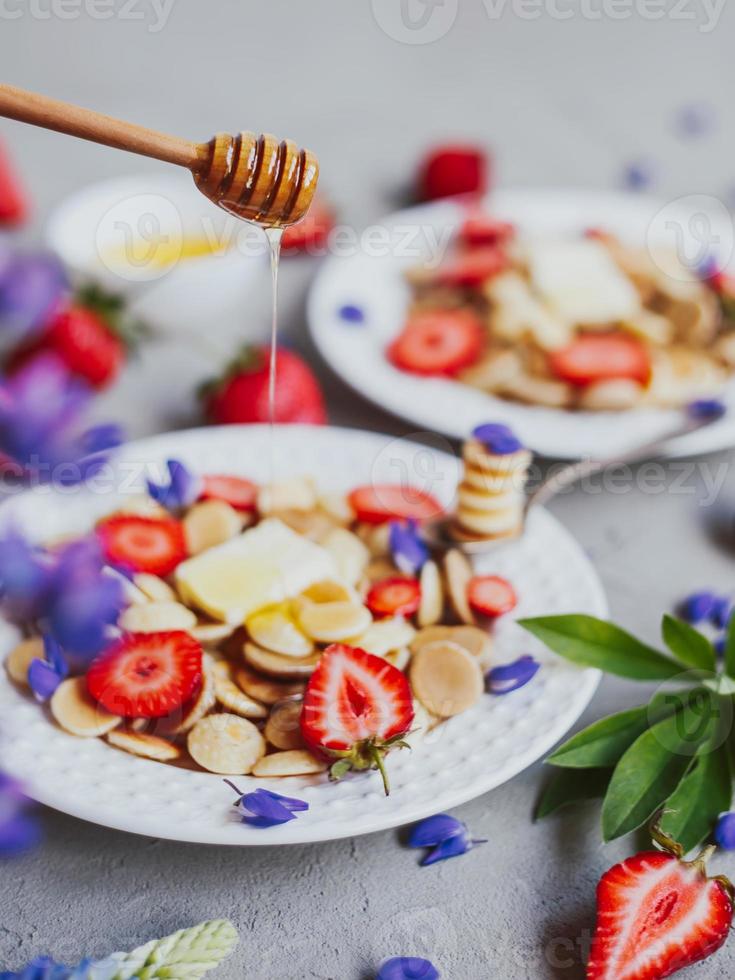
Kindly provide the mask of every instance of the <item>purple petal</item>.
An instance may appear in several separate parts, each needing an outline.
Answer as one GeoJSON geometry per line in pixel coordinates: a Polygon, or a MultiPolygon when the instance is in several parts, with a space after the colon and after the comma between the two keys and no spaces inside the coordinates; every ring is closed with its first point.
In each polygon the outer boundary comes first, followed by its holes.
{"type": "Polygon", "coordinates": [[[19,813],[9,820],[0,823],[0,856],[6,857],[17,856],[31,849],[39,843],[41,836],[41,828],[36,818],[25,813],[19,813]]]}
{"type": "Polygon", "coordinates": [[[485,675],[487,692],[496,695],[504,695],[512,692],[524,686],[530,682],[540,668],[540,664],[531,656],[527,655],[510,664],[497,667],[490,670],[485,675]]]}
{"type": "Polygon", "coordinates": [[[365,322],[365,315],[364,311],[361,307],[351,304],[346,304],[339,308],[338,313],[339,317],[347,323],[354,324],[361,324],[365,322]]]}
{"type": "Polygon", "coordinates": [[[715,593],[708,591],[702,591],[686,597],[680,605],[680,612],[684,620],[694,625],[704,622],[714,616],[719,602],[719,598],[715,593]]]}
{"type": "Polygon", "coordinates": [[[389,529],[389,546],[394,563],[404,574],[411,575],[417,574],[429,558],[428,548],[420,536],[416,521],[410,521],[404,524],[400,522],[391,522],[389,529]]]}
{"type": "Polygon", "coordinates": [[[676,127],[681,137],[688,138],[699,138],[712,132],[715,127],[716,119],[715,107],[709,103],[701,102],[682,106],[679,110],[676,117],[676,127]]]}
{"type": "Polygon", "coordinates": [[[51,586],[52,572],[49,560],[42,550],[32,545],[18,532],[11,530],[0,541],[0,601],[6,614],[18,620],[34,619],[38,616],[51,586]]]}
{"type": "Polygon", "coordinates": [[[67,287],[67,281],[61,263],[54,256],[46,254],[18,254],[4,259],[0,281],[0,348],[9,340],[14,344],[30,339],[47,323],[51,315],[59,306],[67,287]]]}
{"type": "Polygon", "coordinates": [[[294,814],[280,802],[267,793],[252,792],[244,795],[238,803],[238,807],[246,819],[250,820],[254,818],[266,821],[274,825],[287,822],[295,819],[294,814]]]}
{"type": "Polygon", "coordinates": [[[492,453],[499,455],[509,455],[524,449],[523,443],[519,440],[508,426],[500,423],[487,423],[476,427],[471,434],[479,441],[492,453]]]}
{"type": "Polygon", "coordinates": [[[68,666],[60,646],[56,639],[49,634],[44,634],[43,638],[44,652],[44,659],[60,677],[65,678],[69,672],[68,666]]]}
{"type": "Polygon", "coordinates": [[[686,407],[686,412],[690,419],[697,421],[716,421],[723,417],[727,414],[727,408],[723,402],[717,399],[700,399],[689,403],[686,407]]]}
{"type": "Polygon", "coordinates": [[[465,854],[472,849],[474,843],[465,832],[441,842],[421,861],[421,866],[429,866],[435,863],[465,854]]]}
{"type": "Polygon", "coordinates": [[[735,850],[735,813],[730,812],[721,815],[716,825],[714,833],[714,839],[718,846],[724,850],[730,851],[735,850]]]}
{"type": "Polygon", "coordinates": [[[282,804],[286,808],[294,812],[301,812],[309,810],[309,803],[295,798],[290,798],[262,788],[259,788],[254,792],[266,795],[282,804]]]}
{"type": "Polygon", "coordinates": [[[169,473],[169,479],[167,483],[158,484],[150,480],[146,481],[150,496],[167,509],[172,511],[182,509],[193,503],[199,497],[200,481],[182,463],[176,460],[168,460],[167,465],[169,473]]]}
{"type": "Polygon", "coordinates": [[[413,827],[408,840],[408,847],[425,847],[434,846],[452,837],[467,833],[467,828],[460,820],[447,814],[438,814],[422,821],[413,827]]]}
{"type": "Polygon", "coordinates": [[[53,667],[44,660],[34,659],[31,663],[28,672],[28,683],[36,698],[42,702],[48,701],[52,696],[60,684],[63,678],[53,667]]]}
{"type": "Polygon", "coordinates": [[[425,959],[416,957],[396,957],[384,962],[376,976],[376,980],[439,980],[440,975],[431,962],[425,959]]]}
{"type": "Polygon", "coordinates": [[[655,184],[657,176],[657,168],[653,162],[649,160],[640,160],[632,162],[625,167],[623,175],[623,182],[625,187],[632,191],[643,191],[649,189],[655,184]]]}

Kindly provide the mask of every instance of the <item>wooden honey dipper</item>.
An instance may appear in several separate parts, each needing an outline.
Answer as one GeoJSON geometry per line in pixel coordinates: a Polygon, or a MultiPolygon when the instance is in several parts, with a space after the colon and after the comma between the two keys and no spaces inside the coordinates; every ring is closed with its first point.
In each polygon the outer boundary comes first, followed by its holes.
{"type": "Polygon", "coordinates": [[[310,151],[298,148],[291,140],[278,141],[273,135],[243,132],[236,135],[218,134],[206,143],[191,142],[11,86],[0,84],[0,115],[16,120],[181,166],[191,171],[198,187],[209,200],[236,216],[269,227],[279,227],[293,224],[305,216],[315,193],[319,170],[317,158],[310,151]]]}

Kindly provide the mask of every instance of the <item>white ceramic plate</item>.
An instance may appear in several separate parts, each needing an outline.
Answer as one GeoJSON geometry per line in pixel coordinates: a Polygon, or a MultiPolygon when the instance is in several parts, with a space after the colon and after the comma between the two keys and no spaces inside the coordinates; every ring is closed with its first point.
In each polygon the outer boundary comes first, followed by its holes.
{"type": "MultiPolygon", "coordinates": [[[[418,377],[395,369],[384,356],[385,347],[403,325],[409,294],[402,273],[437,253],[436,242],[446,245],[448,233],[462,221],[462,206],[450,200],[402,211],[381,221],[382,234],[363,235],[359,249],[329,259],[322,267],[309,298],[309,322],[314,340],[325,360],[351,386],[383,408],[414,423],[419,428],[463,439],[479,422],[504,421],[512,426],[528,446],[542,454],[560,458],[596,457],[612,454],[664,435],[678,425],[679,413],[654,409],[615,413],[568,412],[505,401],[451,380],[418,377]],[[365,315],[359,324],[341,314],[344,306],[357,306],[365,315]]],[[[486,203],[493,216],[513,222],[524,234],[549,237],[577,234],[592,226],[604,227],[635,247],[678,247],[690,264],[694,262],[697,246],[727,265],[733,254],[733,220],[722,204],[700,196],[669,203],[643,196],[616,193],[528,189],[496,192],[486,203]],[[705,228],[707,239],[702,246],[701,229],[705,228]]],[[[689,455],[725,448],[735,443],[735,384],[729,386],[726,399],[731,411],[720,423],[676,441],[670,448],[670,455],[689,455]]]]}
{"type": "MultiPolygon", "coordinates": [[[[317,841],[367,833],[407,823],[457,805],[502,784],[541,757],[564,735],[590,701],[599,679],[597,670],[581,670],[552,656],[507,616],[496,626],[496,662],[513,660],[526,651],[542,659],[542,668],[527,687],[504,697],[485,696],[477,707],[439,727],[413,751],[393,753],[388,761],[393,790],[386,799],[377,774],[363,774],[332,785],[323,777],[261,781],[246,776],[235,780],[245,791],[263,785],[308,801],[311,809],[289,824],[266,830],[250,828],[237,821],[231,793],[219,776],[176,768],[138,758],[115,749],[98,739],[78,739],[56,728],[40,705],[14,687],[0,670],[0,717],[3,726],[2,767],[24,780],[30,796],[51,807],[98,824],[147,835],[194,842],[233,845],[263,845],[317,841]]],[[[0,530],[12,522],[38,541],[86,531],[94,520],[114,509],[124,496],[140,489],[145,475],[160,475],[165,460],[174,456],[199,472],[232,472],[267,481],[270,467],[268,426],[205,428],[162,436],[131,444],[118,456],[109,485],[101,481],[96,493],[39,490],[14,498],[0,509],[0,530]]],[[[396,482],[400,479],[431,489],[447,506],[452,502],[458,471],[457,459],[413,443],[353,430],[296,426],[277,429],[275,464],[278,475],[312,473],[324,487],[338,490],[371,480],[396,482]]],[[[476,564],[479,569],[508,575],[520,594],[519,615],[577,611],[605,615],[606,603],[597,575],[578,545],[548,513],[537,510],[523,540],[476,564]]],[[[0,619],[0,660],[18,639],[17,629],[0,619]]]]}

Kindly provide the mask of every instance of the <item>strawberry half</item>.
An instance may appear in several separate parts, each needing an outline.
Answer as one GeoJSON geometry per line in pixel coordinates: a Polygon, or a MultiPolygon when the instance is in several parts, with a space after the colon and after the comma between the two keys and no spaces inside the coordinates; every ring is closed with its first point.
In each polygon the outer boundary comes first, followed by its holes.
{"type": "Polygon", "coordinates": [[[368,652],[342,644],[332,644],[325,651],[305,690],[301,719],[301,731],[306,742],[313,752],[333,762],[330,772],[332,780],[339,780],[350,771],[380,770],[386,795],[390,793],[388,778],[384,765],[384,756],[392,748],[408,747],[404,737],[410,729],[414,718],[412,695],[405,675],[385,660],[368,652]]]}
{"type": "Polygon", "coordinates": [[[515,226],[510,223],[496,219],[482,212],[468,214],[459,231],[459,238],[462,243],[471,248],[482,246],[495,246],[503,244],[513,238],[515,234],[515,226]]]}
{"type": "Polygon", "coordinates": [[[514,589],[510,582],[499,576],[487,575],[489,576],[475,576],[470,580],[467,590],[467,598],[472,609],[482,615],[494,618],[509,612],[517,605],[518,600],[514,589]]]}
{"type": "Polygon", "coordinates": [[[200,499],[212,499],[224,501],[237,510],[249,512],[255,510],[258,490],[257,485],[247,479],[225,475],[208,475],[203,477],[200,499]]]}
{"type": "Polygon", "coordinates": [[[381,524],[392,520],[424,522],[439,517],[443,512],[442,506],[436,498],[426,492],[414,487],[397,484],[377,484],[357,487],[351,491],[348,497],[349,503],[358,521],[370,524],[381,524]]]}
{"type": "Polygon", "coordinates": [[[480,320],[472,313],[466,310],[434,310],[415,314],[409,318],[402,331],[388,348],[388,357],[394,365],[402,370],[421,375],[452,376],[475,362],[481,354],[486,338],[486,332],[480,320]]]}
{"type": "Polygon", "coordinates": [[[128,718],[157,718],[169,715],[190,700],[201,684],[202,676],[202,648],[194,638],[182,631],[125,635],[117,641],[92,663],[87,674],[87,684],[90,695],[111,713],[128,718]]]}
{"type": "Polygon", "coordinates": [[[509,260],[504,250],[496,245],[487,245],[462,252],[437,269],[433,281],[448,287],[475,289],[480,287],[488,280],[493,278],[506,270],[509,265],[509,260]]]}
{"type": "Polygon", "coordinates": [[[145,572],[160,576],[169,575],[188,556],[182,524],[174,519],[161,519],[132,515],[120,515],[106,520],[97,526],[97,534],[108,562],[135,572],[145,572]]]}
{"type": "Polygon", "coordinates": [[[649,380],[651,369],[650,358],[644,346],[633,338],[622,334],[606,333],[580,336],[568,346],[549,355],[549,366],[555,376],[574,385],[583,386],[599,381],[615,379],[629,379],[644,384],[649,380]]]}
{"type": "Polygon", "coordinates": [[[613,867],[602,877],[597,890],[598,914],[587,971],[587,980],[660,980],[709,956],[722,946],[728,935],[733,920],[733,886],[724,878],[708,879],[704,863],[716,848],[710,846],[696,861],[684,862],[682,848],[655,829],[653,835],[666,850],[640,853],[613,867]]]}
{"type": "Polygon", "coordinates": [[[419,607],[421,599],[421,589],[418,581],[414,579],[396,576],[375,583],[369,590],[365,601],[371,612],[378,617],[398,616],[407,617],[413,615],[419,607]]]}

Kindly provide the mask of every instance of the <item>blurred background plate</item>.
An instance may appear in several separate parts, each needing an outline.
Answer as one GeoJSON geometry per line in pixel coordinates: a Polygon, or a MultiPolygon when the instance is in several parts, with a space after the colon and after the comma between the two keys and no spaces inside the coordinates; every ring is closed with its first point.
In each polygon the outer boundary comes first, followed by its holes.
{"type": "MultiPolygon", "coordinates": [[[[390,412],[424,429],[463,439],[477,424],[494,419],[511,425],[527,445],[542,454],[563,459],[614,454],[663,435],[677,425],[681,415],[675,411],[648,409],[619,412],[572,412],[502,400],[452,380],[419,377],[397,370],[385,357],[386,346],[403,325],[411,292],[403,279],[405,271],[447,247],[449,233],[459,225],[465,212],[461,204],[449,200],[400,211],[387,217],[377,227],[386,230],[387,249],[377,234],[371,240],[364,236],[354,254],[330,257],[321,268],[310,295],[308,313],[311,332],[318,349],[334,371],[356,390],[390,412]],[[345,307],[357,307],[363,313],[362,321],[345,315],[345,307]]],[[[707,222],[708,255],[727,265],[733,254],[733,221],[726,207],[711,198],[693,196],[666,203],[653,197],[619,192],[538,189],[498,190],[484,204],[491,215],[515,223],[521,234],[547,236],[575,235],[595,226],[607,230],[632,247],[647,247],[654,257],[657,248],[677,248],[681,230],[690,242],[692,222],[707,222]]],[[[731,411],[721,422],[670,443],[670,456],[694,455],[735,445],[735,383],[730,384],[724,397],[731,411]]]]}

